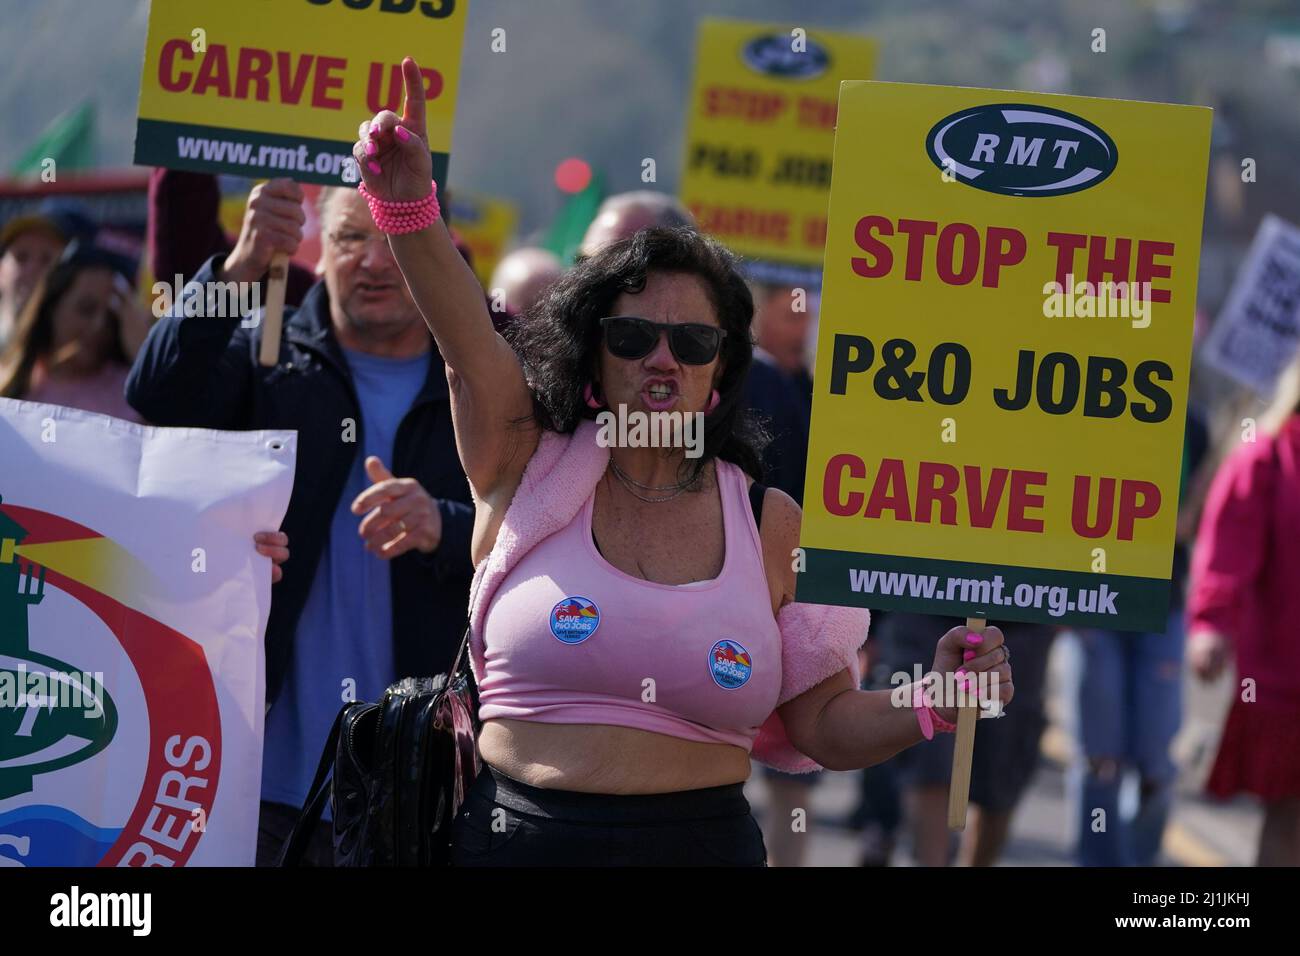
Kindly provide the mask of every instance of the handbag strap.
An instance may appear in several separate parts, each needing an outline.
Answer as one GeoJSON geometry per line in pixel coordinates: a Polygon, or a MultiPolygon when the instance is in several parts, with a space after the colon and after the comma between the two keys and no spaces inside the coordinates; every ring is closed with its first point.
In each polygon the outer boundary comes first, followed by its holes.
{"type": "Polygon", "coordinates": [[[456,656],[448,673],[448,687],[450,687],[453,679],[459,675],[462,662],[466,657],[471,637],[471,627],[467,626],[461,642],[456,656]]]}
{"type": "Polygon", "coordinates": [[[330,788],[326,778],[330,775],[344,718],[348,708],[355,705],[348,703],[341,708],[336,718],[321,756],[315,776],[308,792],[307,797],[298,819],[284,845],[277,865],[281,867],[296,867],[300,865],[311,836],[320,820],[330,788]]]}
{"type": "Polygon", "coordinates": [[[471,719],[476,729],[479,725],[478,719],[479,689],[471,664],[470,656],[471,628],[467,626],[462,639],[461,645],[448,676],[447,688],[449,693],[454,691],[454,683],[463,677],[469,691],[471,719]]]}

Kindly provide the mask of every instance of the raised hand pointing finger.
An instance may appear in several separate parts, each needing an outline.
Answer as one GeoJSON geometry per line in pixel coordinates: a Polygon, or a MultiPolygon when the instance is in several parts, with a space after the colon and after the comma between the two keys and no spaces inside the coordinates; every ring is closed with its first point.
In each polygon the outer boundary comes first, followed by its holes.
{"type": "Polygon", "coordinates": [[[401,116],[387,110],[379,112],[359,129],[359,139],[353,150],[366,190],[377,199],[387,201],[417,201],[429,196],[432,176],[432,163],[426,139],[425,100],[422,74],[414,60],[408,57],[402,63],[405,92],[405,102],[401,116]]]}
{"type": "Polygon", "coordinates": [[[422,140],[427,140],[426,105],[423,75],[413,58],[407,56],[402,63],[405,97],[401,124],[411,133],[422,140]]]}

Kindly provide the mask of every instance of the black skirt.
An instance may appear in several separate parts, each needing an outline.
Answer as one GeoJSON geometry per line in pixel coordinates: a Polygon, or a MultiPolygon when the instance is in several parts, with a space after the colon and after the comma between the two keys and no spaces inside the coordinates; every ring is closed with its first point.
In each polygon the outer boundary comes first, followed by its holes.
{"type": "Polygon", "coordinates": [[[740,783],[654,795],[607,795],[533,787],[484,765],[453,824],[451,861],[454,866],[766,866],[766,847],[740,783]]]}

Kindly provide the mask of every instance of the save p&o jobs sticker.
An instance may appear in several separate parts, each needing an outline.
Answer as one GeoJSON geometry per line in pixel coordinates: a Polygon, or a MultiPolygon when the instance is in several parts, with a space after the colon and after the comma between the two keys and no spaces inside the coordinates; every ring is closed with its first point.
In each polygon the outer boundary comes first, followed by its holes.
{"type": "Polygon", "coordinates": [[[550,614],[550,628],[553,635],[559,640],[567,644],[577,644],[585,640],[595,632],[600,622],[600,611],[592,601],[584,597],[570,595],[555,605],[550,614]]]}
{"type": "Polygon", "coordinates": [[[752,673],[752,661],[747,650],[737,642],[724,639],[715,643],[710,652],[710,670],[715,682],[724,689],[735,689],[743,685],[749,680],[752,673]]]}

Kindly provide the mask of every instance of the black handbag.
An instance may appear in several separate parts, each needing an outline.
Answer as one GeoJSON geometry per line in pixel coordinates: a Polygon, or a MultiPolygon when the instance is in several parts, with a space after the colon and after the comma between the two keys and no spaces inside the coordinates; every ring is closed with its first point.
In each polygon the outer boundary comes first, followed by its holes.
{"type": "Polygon", "coordinates": [[[298,866],[320,818],[327,798],[332,801],[334,866],[447,866],[451,824],[480,768],[476,739],[478,726],[475,690],[468,664],[468,628],[449,673],[431,678],[405,678],[388,687],[379,703],[346,703],[336,718],[302,811],[282,851],[279,866],[298,866]]]}

